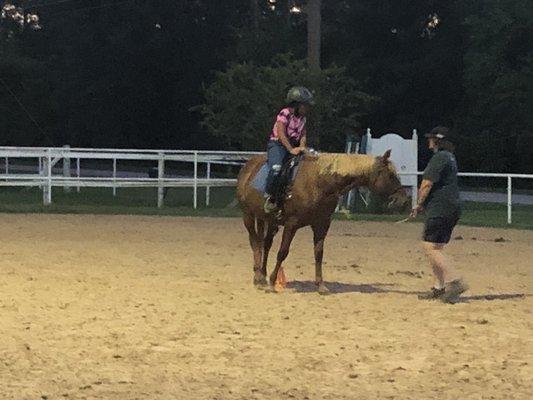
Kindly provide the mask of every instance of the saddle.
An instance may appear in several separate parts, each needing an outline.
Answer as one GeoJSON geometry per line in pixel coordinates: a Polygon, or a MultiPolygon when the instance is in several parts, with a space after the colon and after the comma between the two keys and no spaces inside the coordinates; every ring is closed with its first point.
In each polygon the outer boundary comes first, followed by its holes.
{"type": "MultiPolygon", "coordinates": [[[[279,209],[282,208],[284,200],[290,198],[292,185],[297,174],[299,163],[303,156],[302,154],[296,156],[292,156],[282,165],[275,193],[272,194],[276,200],[279,209]]],[[[266,184],[269,171],[268,166],[265,162],[256,175],[253,180],[252,185],[254,188],[262,193],[266,193],[266,184]]]]}
{"type": "Polygon", "coordinates": [[[275,199],[279,209],[282,209],[284,201],[289,199],[293,196],[291,190],[297,172],[300,161],[304,154],[300,154],[296,156],[291,156],[284,164],[281,169],[277,187],[275,193],[273,193],[275,199]]]}

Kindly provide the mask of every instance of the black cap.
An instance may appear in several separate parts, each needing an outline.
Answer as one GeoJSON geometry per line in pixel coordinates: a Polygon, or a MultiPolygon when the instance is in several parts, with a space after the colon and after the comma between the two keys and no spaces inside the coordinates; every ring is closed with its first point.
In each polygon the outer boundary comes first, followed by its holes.
{"type": "Polygon", "coordinates": [[[427,138],[431,138],[444,139],[449,137],[450,136],[450,132],[448,128],[443,126],[438,126],[433,128],[430,132],[425,134],[426,139],[427,138]]]}

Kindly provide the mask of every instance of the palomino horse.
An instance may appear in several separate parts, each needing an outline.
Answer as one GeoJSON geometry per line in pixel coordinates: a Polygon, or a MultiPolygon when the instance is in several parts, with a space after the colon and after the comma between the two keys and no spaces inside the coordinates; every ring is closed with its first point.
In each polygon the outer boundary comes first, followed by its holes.
{"type": "Polygon", "coordinates": [[[321,154],[317,156],[306,155],[300,162],[299,169],[291,189],[292,196],[285,201],[282,217],[279,221],[273,215],[265,213],[263,207],[264,201],[263,194],[251,186],[253,179],[266,160],[265,156],[256,156],[248,161],[239,173],[237,195],[243,214],[244,224],[248,231],[254,258],[254,285],[266,286],[267,262],[270,249],[279,225],[284,225],[281,245],[277,255],[276,265],[270,277],[270,286],[275,287],[279,284],[283,287],[281,266],[289,252],[289,248],[297,229],[310,225],[314,236],[315,275],[319,293],[327,294],[328,290],[323,281],[322,272],[322,265],[324,241],[330,225],[332,215],[338,203],[339,196],[356,187],[367,187],[375,193],[389,197],[389,207],[405,206],[408,200],[394,167],[390,161],[390,149],[382,156],[339,154],[321,154]]]}

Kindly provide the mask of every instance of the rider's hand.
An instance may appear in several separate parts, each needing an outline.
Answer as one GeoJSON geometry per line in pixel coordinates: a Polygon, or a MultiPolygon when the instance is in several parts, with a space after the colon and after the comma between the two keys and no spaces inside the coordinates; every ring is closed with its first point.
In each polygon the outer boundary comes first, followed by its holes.
{"type": "Polygon", "coordinates": [[[302,147],[295,147],[293,148],[292,148],[290,152],[291,154],[296,156],[303,152],[304,152],[305,149],[302,147]]]}

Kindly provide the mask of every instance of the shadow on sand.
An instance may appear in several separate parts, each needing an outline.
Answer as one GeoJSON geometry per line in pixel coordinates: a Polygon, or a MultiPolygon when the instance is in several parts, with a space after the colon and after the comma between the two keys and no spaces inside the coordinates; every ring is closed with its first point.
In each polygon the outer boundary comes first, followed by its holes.
{"type": "MultiPolygon", "coordinates": [[[[355,284],[327,281],[325,284],[332,294],[349,293],[399,293],[415,295],[421,293],[414,291],[405,291],[394,289],[397,285],[393,283],[381,283],[359,284],[355,284]]],[[[313,281],[289,281],[287,284],[287,288],[295,291],[299,293],[308,293],[317,291],[317,284],[313,281]]]]}
{"type": "MultiPolygon", "coordinates": [[[[397,284],[391,283],[350,284],[352,283],[332,282],[325,282],[325,283],[331,294],[354,293],[363,293],[367,294],[378,293],[395,293],[409,295],[417,295],[424,292],[412,291],[396,289],[397,284]]],[[[508,294],[486,294],[467,296],[461,297],[457,302],[483,301],[500,300],[505,300],[529,297],[532,295],[521,293],[510,293],[508,294]]],[[[291,281],[287,283],[287,288],[299,293],[311,293],[317,291],[317,287],[314,281],[291,281]]]]}

